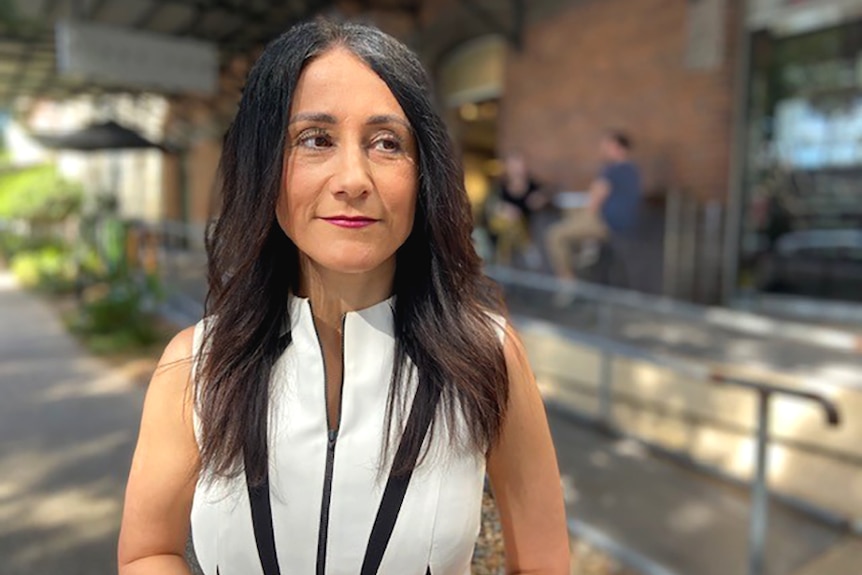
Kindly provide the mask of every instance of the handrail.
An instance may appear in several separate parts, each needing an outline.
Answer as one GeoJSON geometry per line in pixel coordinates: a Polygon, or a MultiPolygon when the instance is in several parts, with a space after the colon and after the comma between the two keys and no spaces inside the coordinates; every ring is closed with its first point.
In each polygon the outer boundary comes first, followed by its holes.
{"type": "Polygon", "coordinates": [[[514,315],[511,319],[526,331],[535,331],[556,334],[568,340],[573,340],[598,349],[602,354],[599,378],[599,421],[610,430],[615,428],[612,415],[612,356],[621,356],[648,362],[715,385],[733,386],[752,391],[758,395],[754,477],[751,483],[751,504],[749,538],[749,575],[760,575],[764,574],[766,534],[768,525],[769,490],[767,482],[770,415],[770,402],[774,395],[794,397],[815,403],[823,410],[827,425],[831,427],[839,426],[842,419],[837,405],[829,398],[813,390],[803,389],[752,378],[744,378],[726,375],[715,369],[703,365],[702,361],[655,352],[614,340],[606,333],[601,335],[585,334],[574,329],[556,325],[546,321],[514,315]]]}
{"type": "Polygon", "coordinates": [[[737,378],[716,376],[712,381],[722,385],[732,385],[758,392],[758,410],[755,472],[752,487],[749,538],[749,575],[761,575],[765,568],[765,550],[768,519],[768,510],[769,496],[767,482],[768,459],[767,454],[769,443],[770,412],[769,407],[773,395],[787,395],[819,404],[825,413],[827,425],[834,427],[840,425],[841,418],[836,405],[826,397],[817,393],[789,388],[785,386],[776,385],[737,378]]]}
{"type": "Polygon", "coordinates": [[[862,352],[862,337],[849,331],[777,319],[745,311],[713,306],[702,306],[677,300],[664,296],[653,295],[580,281],[568,282],[548,275],[505,267],[489,265],[485,269],[486,275],[504,285],[511,285],[549,292],[567,291],[575,296],[605,304],[654,314],[671,316],[715,326],[735,332],[758,336],[766,335],[783,340],[856,354],[862,352]]]}
{"type": "Polygon", "coordinates": [[[819,404],[824,412],[827,425],[832,426],[839,426],[841,422],[840,414],[834,402],[822,395],[811,391],[796,389],[786,386],[740,378],[725,376],[714,372],[710,378],[715,384],[730,385],[752,390],[795,397],[819,404]]]}

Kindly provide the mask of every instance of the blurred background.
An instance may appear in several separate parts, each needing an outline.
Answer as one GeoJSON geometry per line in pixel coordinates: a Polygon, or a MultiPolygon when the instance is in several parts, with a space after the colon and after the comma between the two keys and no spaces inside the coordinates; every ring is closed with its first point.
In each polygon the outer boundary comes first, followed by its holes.
{"type": "MultiPolygon", "coordinates": [[[[125,483],[147,381],[170,334],[200,319],[206,290],[203,241],[223,134],[232,120],[246,75],[264,45],[293,23],[321,14],[370,22],[404,41],[420,55],[434,83],[436,101],[461,156],[476,226],[474,237],[490,276],[500,282],[545,396],[566,494],[576,573],[646,575],[862,575],[862,30],[861,0],[0,0],[0,575],[115,573],[115,549],[125,483]],[[604,233],[586,233],[582,224],[598,180],[610,191],[599,213],[604,233]]],[[[493,501],[489,499],[473,573],[502,573],[503,560],[493,501]]]]}

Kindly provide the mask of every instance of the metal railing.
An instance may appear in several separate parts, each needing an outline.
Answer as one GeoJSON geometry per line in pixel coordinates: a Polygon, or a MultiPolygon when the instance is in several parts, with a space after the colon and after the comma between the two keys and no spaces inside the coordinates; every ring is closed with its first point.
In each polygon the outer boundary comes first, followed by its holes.
{"type": "Polygon", "coordinates": [[[642,312],[696,322],[737,333],[767,337],[843,352],[857,354],[862,352],[862,338],[857,334],[849,331],[778,319],[740,310],[714,306],[702,306],[664,297],[579,281],[575,283],[563,281],[549,275],[497,266],[487,266],[485,270],[488,276],[503,285],[524,287],[553,293],[565,290],[580,300],[589,300],[602,305],[601,309],[607,306],[636,310],[642,312]]]}
{"type": "Polygon", "coordinates": [[[768,522],[768,506],[769,496],[767,478],[770,417],[770,403],[773,395],[783,395],[817,403],[824,413],[827,425],[833,427],[839,426],[841,420],[837,407],[833,402],[821,395],[814,392],[800,390],[760,382],[714,375],[712,381],[718,384],[735,386],[755,392],[758,398],[757,411],[755,473],[751,488],[751,505],[749,535],[749,575],[761,575],[765,568],[765,551],[768,522]]]}
{"type": "MultiPolygon", "coordinates": [[[[598,391],[598,415],[594,417],[581,412],[571,405],[564,407],[578,413],[579,417],[591,420],[609,430],[619,431],[613,419],[613,362],[616,357],[639,360],[712,385],[734,387],[751,391],[757,395],[754,475],[750,485],[751,503],[749,537],[749,575],[760,575],[764,574],[766,536],[768,525],[768,505],[770,497],[767,480],[768,470],[767,452],[772,439],[769,434],[770,418],[770,403],[774,396],[792,397],[816,404],[824,413],[827,425],[833,427],[840,425],[841,419],[837,404],[817,391],[795,388],[762,381],[726,376],[694,360],[653,352],[601,336],[584,334],[571,329],[557,326],[543,320],[514,316],[513,320],[524,333],[541,333],[550,334],[598,349],[601,354],[598,391]]],[[[831,522],[849,530],[849,523],[832,517],[830,513],[785,496],[785,501],[796,508],[822,519],[827,516],[831,522]]]]}
{"type": "MultiPolygon", "coordinates": [[[[749,542],[748,575],[763,575],[765,566],[765,546],[768,527],[768,506],[771,495],[768,486],[768,449],[773,439],[769,433],[771,400],[776,396],[791,397],[816,404],[824,413],[826,424],[831,427],[840,426],[841,419],[837,405],[830,399],[814,390],[784,385],[762,380],[729,376],[697,359],[650,350],[614,339],[610,332],[615,306],[691,320],[705,321],[705,312],[695,306],[630,292],[580,283],[573,290],[578,296],[598,303],[597,333],[588,333],[544,320],[514,315],[512,319],[524,333],[551,335],[598,350],[600,354],[597,395],[598,411],[595,416],[582,412],[570,404],[562,407],[613,432],[624,434],[623,430],[617,426],[613,416],[614,393],[613,362],[619,357],[641,361],[711,385],[737,388],[750,391],[756,395],[754,467],[753,478],[750,483],[751,505],[749,520],[749,542]]],[[[505,287],[513,283],[546,291],[571,287],[544,276],[492,267],[487,273],[505,287]]],[[[785,495],[782,500],[799,510],[849,530],[850,522],[837,518],[829,512],[785,495]]],[[[679,456],[684,454],[661,448],[666,454],[679,456]]],[[[727,477],[704,465],[702,469],[727,477]]]]}

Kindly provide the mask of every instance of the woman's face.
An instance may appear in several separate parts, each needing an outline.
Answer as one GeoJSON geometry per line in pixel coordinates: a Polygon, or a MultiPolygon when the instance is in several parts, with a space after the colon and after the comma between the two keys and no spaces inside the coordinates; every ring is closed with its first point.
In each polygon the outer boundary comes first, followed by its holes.
{"type": "Polygon", "coordinates": [[[394,266],[396,252],[409,236],[413,226],[418,184],[416,142],[405,114],[385,83],[362,61],[345,49],[335,48],[321,55],[308,64],[299,78],[290,110],[282,189],[276,208],[277,221],[303,255],[328,270],[344,273],[367,273],[394,266]]]}

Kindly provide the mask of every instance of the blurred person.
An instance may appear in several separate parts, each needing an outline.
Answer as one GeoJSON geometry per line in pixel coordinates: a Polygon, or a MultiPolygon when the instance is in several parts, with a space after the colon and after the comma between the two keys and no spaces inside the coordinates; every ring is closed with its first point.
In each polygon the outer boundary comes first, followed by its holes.
{"type": "Polygon", "coordinates": [[[508,572],[568,573],[569,549],[559,472],[541,398],[517,336],[502,318],[503,307],[470,242],[471,217],[461,171],[443,122],[433,108],[426,76],[417,57],[396,40],[371,27],[315,21],[294,27],[269,45],[250,73],[235,120],[227,132],[219,170],[221,213],[208,237],[209,283],[205,320],[179,333],[166,349],[147,392],[140,433],[128,483],[118,554],[120,574],[188,574],[184,550],[190,527],[197,556],[206,575],[257,573],[356,573],[460,575],[468,573],[478,530],[486,469],[500,510],[508,572]]]}
{"type": "Polygon", "coordinates": [[[595,180],[591,183],[588,193],[588,202],[585,208],[571,211],[564,219],[551,227],[546,234],[547,249],[556,275],[563,280],[574,280],[576,276],[573,264],[573,247],[583,248],[585,244],[592,244],[594,252],[599,242],[607,241],[610,235],[626,235],[634,231],[640,207],[642,188],[640,171],[630,158],[632,142],[628,135],[620,131],[608,131],[601,140],[599,150],[604,164],[595,180]]]}
{"type": "Polygon", "coordinates": [[[495,262],[504,265],[511,265],[513,253],[518,252],[524,256],[528,267],[540,267],[541,257],[531,240],[532,217],[534,213],[546,206],[549,201],[540,184],[530,176],[523,155],[518,152],[512,152],[505,157],[504,170],[495,195],[492,199],[488,224],[495,243],[495,262]]]}

